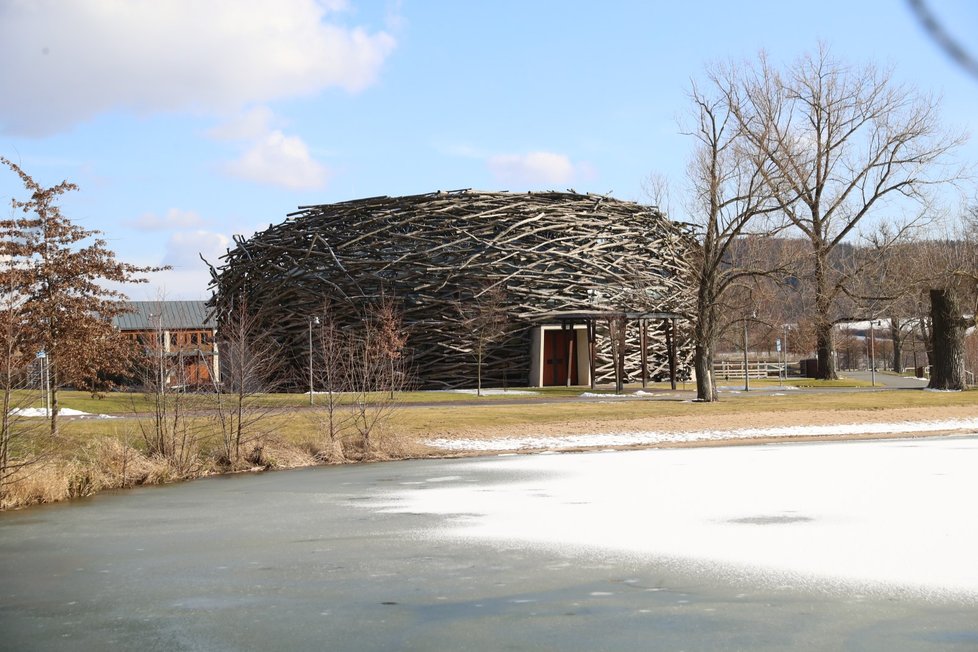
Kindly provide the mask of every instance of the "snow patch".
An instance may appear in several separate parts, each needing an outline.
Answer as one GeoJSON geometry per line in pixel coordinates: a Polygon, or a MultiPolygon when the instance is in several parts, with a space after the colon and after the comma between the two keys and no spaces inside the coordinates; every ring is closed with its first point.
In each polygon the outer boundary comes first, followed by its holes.
{"type": "MultiPolygon", "coordinates": [[[[15,408],[8,413],[12,416],[16,416],[28,418],[46,418],[50,416],[49,411],[44,408],[15,408]]],[[[73,416],[88,417],[104,419],[111,419],[119,417],[103,414],[93,414],[69,408],[63,408],[59,409],[59,416],[73,416]]]]}
{"type": "Polygon", "coordinates": [[[797,586],[846,591],[851,594],[915,595],[925,599],[978,599],[978,565],[973,562],[978,545],[978,519],[971,518],[967,498],[978,494],[978,438],[937,439],[630,451],[616,453],[495,458],[459,463],[445,470],[463,475],[487,474],[494,482],[393,489],[379,505],[384,512],[433,514],[447,517],[442,526],[420,533],[432,539],[466,539],[510,545],[517,541],[574,554],[621,554],[730,578],[751,576],[775,586],[797,586]]]}
{"type": "Polygon", "coordinates": [[[585,392],[579,394],[579,398],[602,399],[627,399],[632,398],[655,397],[657,394],[640,390],[634,392],[619,394],[607,393],[585,392]]]}
{"type": "Polygon", "coordinates": [[[810,426],[790,426],[771,428],[754,428],[668,432],[647,431],[554,436],[536,436],[482,439],[465,439],[439,438],[424,440],[427,445],[444,450],[461,451],[512,451],[542,449],[561,450],[586,448],[619,447],[657,444],[770,438],[777,439],[789,439],[795,437],[841,436],[867,434],[890,434],[940,432],[947,431],[972,431],[978,433],[978,418],[950,420],[862,423],[810,426]]]}
{"type": "MultiPolygon", "coordinates": [[[[494,396],[499,395],[511,396],[530,395],[537,395],[539,392],[526,390],[495,389],[482,389],[481,391],[483,396],[490,395],[494,396]]],[[[471,395],[477,395],[477,389],[455,389],[453,390],[437,390],[443,392],[471,395]]]]}

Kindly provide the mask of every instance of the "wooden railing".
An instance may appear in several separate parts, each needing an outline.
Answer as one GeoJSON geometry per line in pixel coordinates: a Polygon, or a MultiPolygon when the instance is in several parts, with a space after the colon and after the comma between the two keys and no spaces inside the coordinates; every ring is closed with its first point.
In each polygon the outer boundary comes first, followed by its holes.
{"type": "MultiPolygon", "coordinates": [[[[784,370],[784,364],[770,361],[749,361],[747,367],[747,377],[753,379],[759,379],[772,377],[777,378],[784,370]]],[[[741,379],[745,377],[743,360],[722,360],[714,362],[714,370],[715,378],[719,380],[730,379],[741,379]]]]}

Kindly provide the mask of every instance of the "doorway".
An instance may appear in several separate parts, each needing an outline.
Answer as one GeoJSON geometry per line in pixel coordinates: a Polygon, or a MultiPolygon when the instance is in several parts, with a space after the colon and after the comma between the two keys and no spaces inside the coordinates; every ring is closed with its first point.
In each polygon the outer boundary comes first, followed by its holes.
{"type": "Polygon", "coordinates": [[[578,370],[576,345],[577,341],[577,334],[575,330],[569,329],[544,330],[544,353],[543,386],[561,386],[578,384],[578,370]]]}

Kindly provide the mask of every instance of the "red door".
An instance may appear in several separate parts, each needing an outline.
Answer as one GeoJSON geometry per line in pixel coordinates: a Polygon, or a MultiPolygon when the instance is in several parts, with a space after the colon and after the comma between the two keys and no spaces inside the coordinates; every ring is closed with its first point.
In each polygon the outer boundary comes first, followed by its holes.
{"type": "Polygon", "coordinates": [[[568,384],[568,364],[570,368],[570,384],[575,386],[578,382],[578,371],[576,361],[576,353],[573,349],[576,342],[575,331],[571,330],[544,330],[544,371],[543,384],[549,386],[558,386],[568,384]]]}

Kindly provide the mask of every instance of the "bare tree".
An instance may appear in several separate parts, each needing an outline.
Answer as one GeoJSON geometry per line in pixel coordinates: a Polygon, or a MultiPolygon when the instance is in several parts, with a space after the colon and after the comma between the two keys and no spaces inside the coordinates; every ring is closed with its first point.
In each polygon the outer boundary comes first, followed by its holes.
{"type": "Polygon", "coordinates": [[[56,449],[57,439],[45,432],[44,423],[24,414],[37,400],[42,392],[31,389],[30,370],[34,357],[21,339],[23,331],[22,298],[6,283],[11,278],[7,273],[10,260],[0,260],[0,509],[5,504],[11,485],[27,475],[31,468],[48,457],[56,449]]]}
{"type": "Polygon", "coordinates": [[[475,356],[477,395],[482,396],[483,365],[488,348],[496,341],[506,334],[509,319],[506,312],[507,300],[505,290],[500,284],[486,286],[474,293],[471,298],[457,300],[456,307],[460,320],[459,325],[463,330],[475,356]]]}
{"type": "Polygon", "coordinates": [[[866,236],[866,244],[859,252],[859,257],[865,261],[859,274],[853,278],[850,293],[860,308],[862,317],[870,319],[883,318],[892,344],[892,369],[901,374],[904,367],[904,343],[913,336],[913,331],[918,325],[919,311],[917,307],[922,290],[930,284],[929,279],[933,274],[931,262],[922,253],[931,249],[916,224],[907,224],[901,229],[895,229],[888,221],[878,225],[876,231],[866,236]]]}
{"type": "Polygon", "coordinates": [[[356,436],[353,446],[361,457],[373,455],[375,443],[373,437],[379,427],[391,418],[397,407],[396,394],[410,386],[406,365],[405,348],[407,340],[400,312],[392,299],[383,295],[377,302],[367,308],[358,332],[350,334],[346,348],[347,385],[351,399],[352,423],[356,436]]]}
{"type": "Polygon", "coordinates": [[[931,375],[929,387],[934,389],[955,390],[964,389],[967,385],[965,370],[965,332],[968,327],[978,325],[978,208],[972,208],[962,220],[955,234],[931,247],[933,258],[941,261],[937,274],[933,277],[929,291],[931,327],[931,346],[930,351],[931,375]]]}
{"type": "Polygon", "coordinates": [[[832,331],[836,319],[835,302],[851,278],[831,266],[831,254],[865,218],[924,202],[928,188],[960,177],[960,171],[949,166],[948,156],[964,139],[941,128],[937,100],[895,83],[890,72],[870,65],[853,66],[833,58],[823,44],[816,53],[806,55],[782,72],[774,68],[763,54],[752,74],[742,86],[735,105],[740,124],[771,165],[767,180],[788,219],[810,242],[812,259],[811,280],[814,291],[814,315],[820,378],[836,378],[832,331]]]}
{"type": "Polygon", "coordinates": [[[262,329],[260,316],[250,312],[244,300],[238,300],[221,322],[218,338],[221,366],[220,373],[211,372],[216,401],[215,414],[221,434],[221,464],[233,467],[240,462],[244,448],[250,447],[247,458],[254,463],[260,459],[264,440],[268,433],[263,426],[273,410],[263,398],[281,387],[282,358],[281,346],[262,329]]]}
{"type": "Polygon", "coordinates": [[[668,178],[663,174],[659,172],[652,172],[642,181],[641,186],[644,194],[648,197],[652,204],[668,215],[672,214],[670,184],[668,178]]]}
{"type": "Polygon", "coordinates": [[[350,359],[349,351],[354,345],[350,335],[339,328],[334,320],[329,305],[322,309],[317,328],[314,333],[312,357],[315,381],[315,385],[320,390],[320,400],[316,402],[314,410],[319,421],[319,429],[323,434],[319,457],[324,461],[342,461],[345,457],[343,446],[343,434],[350,424],[351,415],[343,406],[343,394],[349,387],[349,375],[346,366],[350,359]]]}
{"type": "Polygon", "coordinates": [[[766,183],[772,172],[764,169],[769,163],[755,151],[754,145],[746,136],[749,123],[737,121],[732,103],[738,82],[732,70],[715,68],[708,73],[713,87],[711,96],[694,85],[690,93],[694,125],[688,132],[697,142],[687,173],[692,191],[690,211],[699,228],[700,247],[694,253],[697,288],[696,319],[693,333],[695,345],[694,361],[698,401],[717,401],[718,395],[713,373],[714,357],[718,338],[731,311],[727,301],[730,289],[736,284],[756,275],[772,273],[773,269],[756,267],[753,257],[744,255],[749,251],[749,236],[761,232],[768,234],[778,230],[766,218],[780,207],[774,201],[766,183]],[[739,253],[741,260],[735,265],[734,259],[739,253]]]}
{"type": "MultiPolygon", "coordinates": [[[[138,426],[149,455],[166,461],[176,477],[188,477],[193,475],[200,463],[200,444],[208,435],[206,427],[194,415],[205,407],[200,395],[186,393],[172,386],[172,379],[182,377],[182,363],[178,357],[167,352],[166,332],[167,326],[163,300],[150,318],[153,332],[144,339],[133,370],[142,385],[145,395],[153,410],[151,420],[138,419],[138,426]]],[[[138,412],[139,408],[134,404],[133,411],[138,412]]]]}

